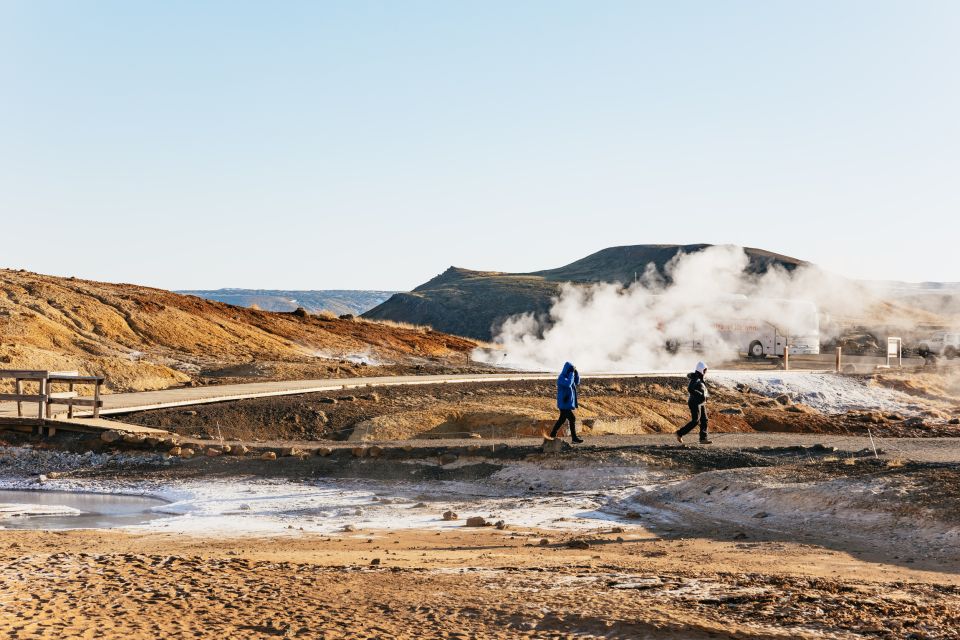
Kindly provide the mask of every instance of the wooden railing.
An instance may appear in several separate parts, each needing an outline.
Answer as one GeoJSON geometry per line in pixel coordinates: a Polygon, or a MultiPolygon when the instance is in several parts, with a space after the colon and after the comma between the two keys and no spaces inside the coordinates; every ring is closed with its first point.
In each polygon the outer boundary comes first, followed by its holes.
{"type": "Polygon", "coordinates": [[[73,418],[73,406],[93,406],[93,416],[98,418],[102,402],[100,398],[102,386],[106,378],[100,376],[84,376],[75,371],[19,370],[0,370],[0,379],[14,379],[15,383],[14,393],[0,393],[0,401],[15,401],[17,405],[17,416],[23,417],[23,403],[36,403],[38,408],[37,419],[52,418],[52,404],[66,404],[68,408],[68,418],[73,418]],[[94,386],[94,395],[93,399],[79,398],[73,387],[78,384],[94,386]],[[28,393],[24,391],[24,384],[34,384],[38,386],[37,393],[28,393]],[[68,384],[68,390],[60,392],[51,391],[54,384],[68,384]]]}

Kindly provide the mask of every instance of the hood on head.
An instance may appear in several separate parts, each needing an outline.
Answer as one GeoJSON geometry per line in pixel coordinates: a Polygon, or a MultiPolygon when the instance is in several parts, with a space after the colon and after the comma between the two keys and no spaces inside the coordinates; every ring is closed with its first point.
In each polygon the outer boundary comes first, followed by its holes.
{"type": "Polygon", "coordinates": [[[706,363],[702,361],[699,361],[696,366],[695,369],[698,373],[703,374],[708,368],[706,363]]]}
{"type": "Polygon", "coordinates": [[[565,363],[562,370],[561,375],[569,375],[574,369],[575,368],[573,364],[569,362],[565,362],[565,363]]]}

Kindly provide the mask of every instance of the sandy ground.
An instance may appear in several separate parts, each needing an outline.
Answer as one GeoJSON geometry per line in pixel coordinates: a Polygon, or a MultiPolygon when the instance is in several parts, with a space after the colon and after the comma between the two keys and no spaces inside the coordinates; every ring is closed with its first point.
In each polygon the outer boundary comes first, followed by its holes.
{"type": "Polygon", "coordinates": [[[453,532],[412,531],[233,539],[92,531],[0,533],[0,633],[14,638],[253,638],[276,637],[327,638],[500,638],[523,637],[686,638],[955,638],[960,627],[960,577],[957,564],[927,572],[857,559],[846,552],[797,543],[661,538],[645,530],[621,532],[607,528],[588,535],[465,529],[453,532]],[[583,550],[567,546],[573,539],[589,541],[583,550]]]}

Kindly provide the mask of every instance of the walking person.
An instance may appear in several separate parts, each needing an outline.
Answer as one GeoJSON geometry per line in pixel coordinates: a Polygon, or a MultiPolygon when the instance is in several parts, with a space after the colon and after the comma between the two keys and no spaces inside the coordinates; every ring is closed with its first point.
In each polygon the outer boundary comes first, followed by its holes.
{"type": "Polygon", "coordinates": [[[580,380],[579,374],[572,363],[566,362],[557,380],[557,407],[560,411],[560,415],[551,432],[550,439],[555,438],[564,422],[569,422],[571,438],[572,443],[578,444],[584,441],[576,435],[576,419],[574,411],[578,407],[577,390],[580,380]]]}
{"type": "Polygon", "coordinates": [[[707,434],[708,420],[705,404],[709,394],[706,387],[704,380],[708,368],[704,361],[697,362],[695,371],[688,374],[688,391],[689,395],[688,404],[692,419],[675,433],[678,442],[683,443],[683,437],[691,431],[699,424],[699,444],[711,444],[707,434]]]}

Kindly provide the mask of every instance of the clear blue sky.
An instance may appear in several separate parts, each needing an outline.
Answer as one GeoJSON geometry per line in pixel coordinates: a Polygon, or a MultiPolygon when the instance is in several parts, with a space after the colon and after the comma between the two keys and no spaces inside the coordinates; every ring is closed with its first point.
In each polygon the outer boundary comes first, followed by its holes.
{"type": "Polygon", "coordinates": [[[855,277],[960,281],[960,1],[810,1],[384,2],[0,1],[0,266],[174,288],[411,288],[451,265],[519,272],[559,266],[606,246],[645,243],[737,243],[787,253],[855,277]]]}

